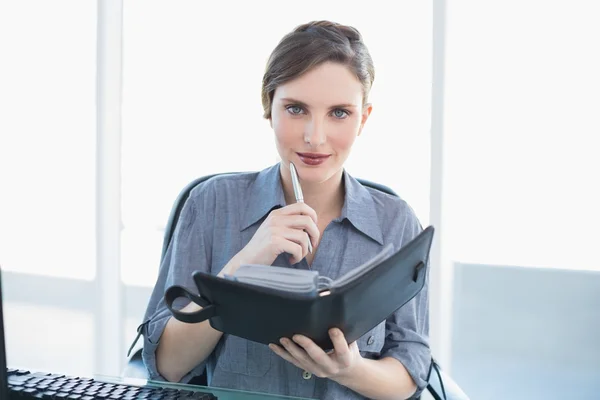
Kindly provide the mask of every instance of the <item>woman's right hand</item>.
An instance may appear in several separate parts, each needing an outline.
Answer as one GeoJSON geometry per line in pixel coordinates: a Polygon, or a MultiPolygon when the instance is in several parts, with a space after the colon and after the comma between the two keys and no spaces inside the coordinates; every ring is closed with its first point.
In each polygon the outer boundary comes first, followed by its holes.
{"type": "Polygon", "coordinates": [[[308,240],[310,240],[314,250],[319,242],[320,233],[317,224],[317,214],[313,209],[304,203],[294,203],[270,212],[249,242],[236,256],[240,264],[254,264],[271,265],[278,255],[285,252],[291,255],[290,262],[295,264],[301,261],[308,253],[308,240]]]}

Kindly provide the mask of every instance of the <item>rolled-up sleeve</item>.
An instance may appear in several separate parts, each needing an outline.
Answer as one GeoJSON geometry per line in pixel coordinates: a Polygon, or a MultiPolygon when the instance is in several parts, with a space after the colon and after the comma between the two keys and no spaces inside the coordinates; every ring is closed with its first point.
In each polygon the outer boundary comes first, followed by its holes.
{"type": "MultiPolygon", "coordinates": [[[[180,285],[193,292],[199,291],[191,278],[194,271],[209,272],[211,263],[210,256],[212,224],[210,217],[211,213],[202,212],[206,205],[203,204],[202,211],[198,211],[198,197],[205,197],[200,193],[195,196],[190,195],[182,210],[171,241],[161,265],[158,278],[155,285],[146,310],[144,320],[148,323],[143,331],[144,340],[142,354],[144,363],[152,380],[166,380],[158,373],[156,358],[156,350],[165,327],[172,315],[166,305],[164,298],[165,291],[172,285],[180,285]]],[[[185,383],[203,372],[205,365],[204,361],[183,377],[180,382],[185,383]]],[[[189,300],[180,298],[175,301],[174,307],[179,309],[187,305],[189,300]]]]}
{"type": "Polygon", "coordinates": [[[417,386],[417,397],[426,386],[431,360],[431,353],[428,340],[429,330],[429,318],[427,293],[428,285],[427,279],[423,289],[409,302],[399,309],[386,320],[386,336],[380,357],[393,357],[402,363],[417,386]]]}
{"type": "MultiPolygon", "coordinates": [[[[401,362],[417,386],[417,390],[413,397],[418,397],[426,387],[432,357],[429,342],[429,267],[427,272],[422,290],[411,300],[390,316],[386,321],[386,335],[380,358],[391,357],[401,362]]],[[[401,246],[407,243],[419,234],[422,230],[421,224],[410,209],[403,220],[402,228],[396,233],[401,233],[398,237],[401,246]]]]}

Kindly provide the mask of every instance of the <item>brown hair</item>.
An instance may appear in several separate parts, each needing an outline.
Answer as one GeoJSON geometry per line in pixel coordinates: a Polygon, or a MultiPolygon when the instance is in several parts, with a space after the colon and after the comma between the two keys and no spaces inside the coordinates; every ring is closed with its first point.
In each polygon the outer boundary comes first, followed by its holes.
{"type": "Polygon", "coordinates": [[[340,63],[347,66],[356,75],[363,87],[363,105],[367,102],[368,95],[374,80],[374,66],[371,57],[359,31],[355,28],[328,21],[314,21],[299,26],[281,39],[268,60],[262,84],[262,101],[264,112],[263,117],[270,120],[272,103],[275,90],[278,86],[296,78],[313,68],[327,61],[340,63]]]}

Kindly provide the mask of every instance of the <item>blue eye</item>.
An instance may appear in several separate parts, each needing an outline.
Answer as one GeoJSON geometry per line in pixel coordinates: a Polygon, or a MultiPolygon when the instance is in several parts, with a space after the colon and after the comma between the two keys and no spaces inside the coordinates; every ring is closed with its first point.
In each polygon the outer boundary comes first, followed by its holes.
{"type": "Polygon", "coordinates": [[[293,105],[289,105],[291,106],[286,107],[287,111],[291,113],[293,115],[298,115],[302,113],[303,111],[303,109],[299,106],[293,105]]]}
{"type": "Polygon", "coordinates": [[[333,116],[338,119],[342,119],[346,118],[349,114],[350,113],[345,110],[341,109],[335,109],[333,112],[333,116]]]}

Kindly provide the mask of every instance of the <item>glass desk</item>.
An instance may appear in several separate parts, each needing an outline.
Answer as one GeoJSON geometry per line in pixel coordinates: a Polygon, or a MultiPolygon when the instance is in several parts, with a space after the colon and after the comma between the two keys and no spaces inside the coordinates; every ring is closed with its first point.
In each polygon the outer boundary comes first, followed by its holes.
{"type": "Polygon", "coordinates": [[[262,399],[271,400],[315,400],[313,399],[287,396],[276,395],[264,393],[244,391],[231,389],[207,387],[203,386],[183,384],[132,378],[107,376],[99,375],[94,375],[93,379],[103,382],[108,382],[117,384],[128,385],[152,387],[169,388],[183,390],[211,393],[220,400],[258,400],[262,399]]]}

